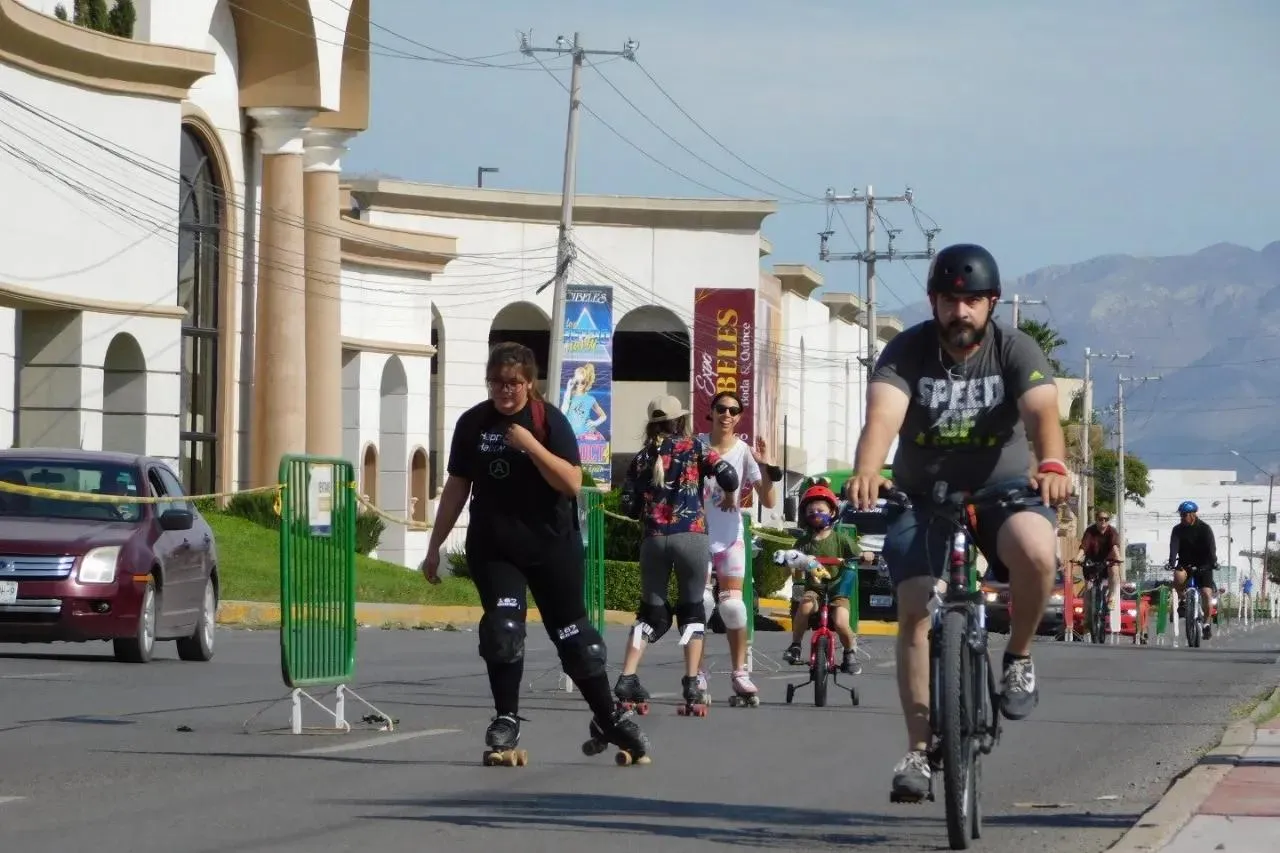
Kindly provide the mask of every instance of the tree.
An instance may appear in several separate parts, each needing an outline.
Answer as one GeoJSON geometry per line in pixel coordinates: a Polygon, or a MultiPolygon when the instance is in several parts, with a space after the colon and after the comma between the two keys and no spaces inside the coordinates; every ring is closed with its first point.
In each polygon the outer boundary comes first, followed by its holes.
{"type": "Polygon", "coordinates": [[[1275,584],[1280,584],[1280,551],[1276,550],[1268,550],[1266,553],[1266,568],[1268,576],[1271,582],[1275,584]]]}
{"type": "MultiPolygon", "coordinates": [[[[1095,494],[1094,501],[1095,509],[1106,510],[1112,513],[1116,512],[1115,487],[1118,459],[1117,451],[1104,447],[1096,452],[1092,465],[1094,474],[1095,494]]],[[[1151,491],[1148,467],[1141,459],[1130,453],[1125,453],[1125,500],[1144,507],[1144,499],[1151,491]]]]}
{"type": "Polygon", "coordinates": [[[1071,376],[1069,372],[1054,355],[1056,350],[1067,344],[1067,340],[1061,337],[1058,332],[1049,325],[1033,319],[1022,319],[1019,324],[1019,329],[1033,338],[1042,350],[1047,358],[1055,376],[1060,377],[1071,376]]]}
{"type": "MultiPolygon", "coordinates": [[[[133,0],[117,0],[109,9],[107,0],[73,0],[70,22],[89,29],[124,38],[133,38],[137,16],[136,8],[133,0]]],[[[59,4],[54,9],[55,18],[65,21],[70,20],[65,5],[59,4]]]]}

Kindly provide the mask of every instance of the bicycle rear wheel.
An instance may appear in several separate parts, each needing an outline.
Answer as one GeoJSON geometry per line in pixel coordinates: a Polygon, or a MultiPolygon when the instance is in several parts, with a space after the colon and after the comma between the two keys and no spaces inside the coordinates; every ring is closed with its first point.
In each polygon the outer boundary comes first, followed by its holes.
{"type": "Polygon", "coordinates": [[[969,811],[973,808],[974,771],[972,731],[975,727],[971,715],[974,704],[973,699],[972,659],[966,642],[967,620],[964,610],[950,610],[943,617],[940,657],[941,693],[939,708],[941,718],[939,729],[943,766],[946,823],[951,849],[968,849],[972,828],[969,811]]]}

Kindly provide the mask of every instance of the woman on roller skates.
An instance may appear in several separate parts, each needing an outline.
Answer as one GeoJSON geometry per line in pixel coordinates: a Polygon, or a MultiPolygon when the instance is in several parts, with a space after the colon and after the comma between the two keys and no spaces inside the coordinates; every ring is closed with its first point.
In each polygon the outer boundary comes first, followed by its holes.
{"type": "Polygon", "coordinates": [[[688,412],[676,397],[664,394],[649,402],[645,444],[632,460],[621,490],[622,513],[642,522],[643,536],[640,551],[641,597],[621,673],[614,690],[620,708],[638,707],[642,714],[647,712],[649,694],[640,684],[636,673],[646,644],[658,641],[670,628],[673,612],[681,634],[686,670],[682,683],[682,714],[704,715],[709,698],[697,682],[707,616],[703,600],[709,557],[709,549],[702,483],[704,477],[714,477],[724,492],[722,507],[736,506],[738,475],[703,439],[688,435],[688,412]],[[673,611],[666,596],[672,569],[677,573],[678,601],[673,611]]]}
{"type": "MultiPolygon", "coordinates": [[[[746,705],[758,705],[758,688],[752,683],[747,668],[747,638],[748,608],[742,597],[746,567],[746,548],[739,490],[731,492],[732,504],[727,506],[725,493],[713,478],[707,478],[704,494],[712,566],[718,585],[718,609],[725,628],[732,664],[731,685],[735,696],[746,705]]],[[[699,436],[736,472],[742,492],[754,488],[764,507],[771,508],[776,504],[773,483],[782,479],[782,471],[767,461],[767,446],[763,438],[757,438],[755,449],[734,434],[744,410],[740,399],[733,392],[721,392],[713,398],[708,419],[712,421],[711,432],[699,436]],[[761,474],[763,468],[769,473],[767,481],[761,474]]]]}
{"type": "MultiPolygon", "coordinates": [[[[824,583],[831,594],[830,600],[834,608],[834,630],[840,638],[843,648],[842,672],[853,675],[861,674],[861,666],[856,657],[856,638],[850,626],[850,597],[858,593],[852,587],[854,574],[844,567],[847,561],[856,560],[866,563],[874,561],[874,555],[859,552],[856,540],[844,533],[836,533],[834,528],[838,499],[828,486],[819,484],[809,488],[802,497],[798,508],[807,530],[797,540],[794,547],[798,551],[817,558],[826,565],[832,577],[824,583]]],[[[818,605],[818,588],[804,588],[793,617],[793,639],[783,656],[786,662],[794,665],[800,663],[803,657],[801,642],[818,605]]]]}
{"type": "Polygon", "coordinates": [[[485,372],[490,398],[462,414],[455,427],[444,486],[422,571],[429,583],[439,583],[440,549],[470,497],[470,515],[464,552],[484,610],[478,628],[479,655],[485,660],[496,714],[486,734],[485,763],[524,764],[528,755],[518,748],[520,738],[519,695],[524,666],[528,588],[565,671],[595,713],[589,728],[591,741],[611,743],[637,761],[649,751],[648,741],[630,714],[615,710],[606,675],[606,643],[587,617],[583,598],[584,560],[575,502],[582,480],[577,442],[567,417],[556,407],[545,404],[536,388],[537,369],[533,351],[519,343],[500,343],[492,347],[485,372]]]}

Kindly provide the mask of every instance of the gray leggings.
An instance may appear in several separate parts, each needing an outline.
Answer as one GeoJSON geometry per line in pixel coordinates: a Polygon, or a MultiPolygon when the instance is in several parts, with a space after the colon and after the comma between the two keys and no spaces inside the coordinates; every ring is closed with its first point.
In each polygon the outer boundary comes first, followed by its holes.
{"type": "Polygon", "coordinates": [[[667,603],[667,591],[672,570],[676,571],[679,604],[701,604],[708,576],[710,556],[708,534],[687,532],[668,535],[646,536],[642,541],[639,554],[641,582],[641,604],[659,607],[667,603]]]}

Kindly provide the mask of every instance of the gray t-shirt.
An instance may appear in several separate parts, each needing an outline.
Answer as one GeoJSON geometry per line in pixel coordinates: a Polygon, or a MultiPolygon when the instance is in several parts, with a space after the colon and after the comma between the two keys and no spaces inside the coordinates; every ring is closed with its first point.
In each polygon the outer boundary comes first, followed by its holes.
{"type": "Polygon", "coordinates": [[[935,324],[931,319],[903,331],[887,344],[877,362],[871,381],[888,383],[908,394],[911,399],[899,438],[899,446],[893,462],[893,480],[898,487],[911,494],[930,494],[936,481],[946,481],[951,489],[974,490],[991,483],[1028,475],[1033,456],[1017,406],[1019,398],[1030,388],[1054,383],[1051,366],[1034,339],[1020,330],[1003,328],[993,323],[978,351],[962,364],[953,364],[939,343],[935,324]]]}

